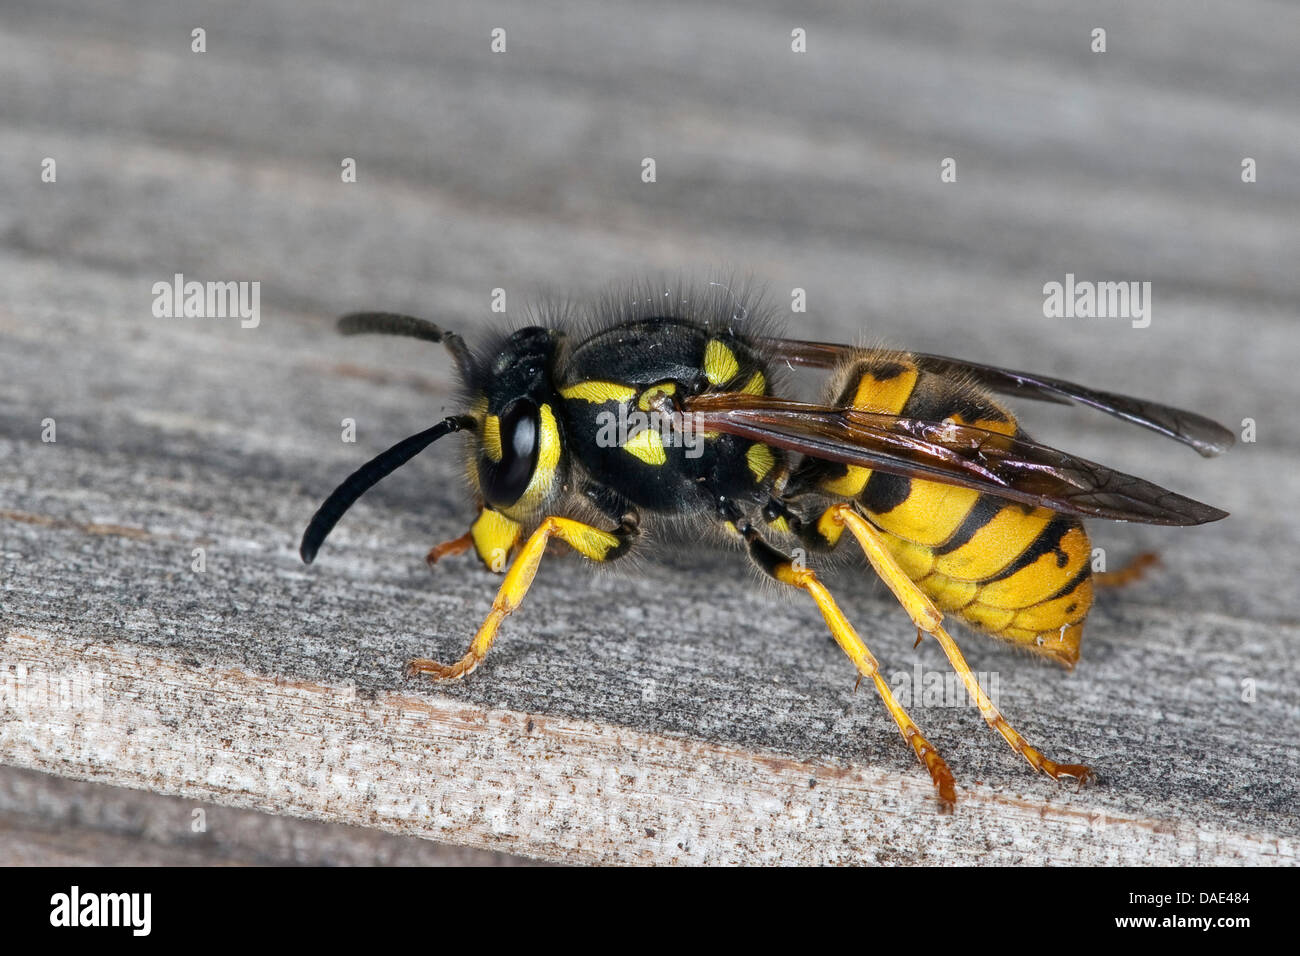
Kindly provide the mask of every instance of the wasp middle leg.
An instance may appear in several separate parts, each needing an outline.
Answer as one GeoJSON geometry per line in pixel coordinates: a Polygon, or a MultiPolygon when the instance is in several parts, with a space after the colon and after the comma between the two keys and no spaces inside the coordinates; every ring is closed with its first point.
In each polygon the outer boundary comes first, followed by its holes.
{"type": "Polygon", "coordinates": [[[1116,571],[1102,572],[1093,572],[1092,579],[1095,586],[1101,588],[1116,588],[1125,586],[1143,578],[1149,568],[1160,563],[1159,556],[1153,552],[1143,552],[1135,556],[1124,566],[1116,571]]]}
{"type": "Polygon", "coordinates": [[[929,742],[893,694],[880,671],[878,661],[844,615],[832,596],[812,570],[795,563],[794,559],[767,543],[748,519],[730,502],[724,502],[719,510],[746,541],[750,556],[757,566],[777,581],[804,591],[812,597],[837,643],[851,660],[861,676],[870,679],[905,739],[929,772],[944,811],[951,811],[955,803],[955,781],[949,768],[937,749],[929,742]]]}
{"type": "Polygon", "coordinates": [[[1064,777],[1076,778],[1081,784],[1094,779],[1094,772],[1085,765],[1063,764],[1050,760],[1032,746],[1010,725],[985,693],[954,640],[942,626],[942,613],[901,568],[874,527],[849,504],[841,503],[828,508],[817,522],[824,532],[829,531],[828,525],[847,527],[859,544],[871,564],[912,618],[917,627],[935,637],[987,723],[1001,735],[1014,750],[1036,769],[1058,780],[1064,777]]]}

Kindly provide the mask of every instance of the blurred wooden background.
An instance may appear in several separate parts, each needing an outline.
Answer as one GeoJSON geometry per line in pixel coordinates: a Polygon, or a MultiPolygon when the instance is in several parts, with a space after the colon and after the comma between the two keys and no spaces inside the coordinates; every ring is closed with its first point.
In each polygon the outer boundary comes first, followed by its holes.
{"type": "MultiPolygon", "coordinates": [[[[1298,845],[1296,512],[1300,421],[1293,413],[1300,270],[1300,9],[1268,3],[1037,5],[697,3],[268,3],[225,9],[194,2],[9,0],[0,34],[0,764],[0,859],[24,862],[500,862],[441,844],[563,862],[878,862],[1295,863],[1298,845]],[[346,518],[313,568],[297,561],[296,540],[320,499],[358,463],[454,409],[448,362],[434,346],[335,337],[333,316],[363,306],[418,312],[470,334],[492,326],[491,290],[505,288],[513,321],[537,293],[586,295],[644,273],[753,276],[801,337],[879,341],[1058,375],[1257,425],[1259,439],[1213,461],[1097,415],[1048,407],[1023,410],[1031,434],[1231,510],[1229,521],[1189,531],[1097,524],[1093,536],[1116,562],[1143,548],[1161,551],[1165,564],[1147,582],[1099,599],[1077,673],[1068,676],[971,635],[959,635],[974,669],[995,675],[1008,719],[1050,756],[1091,763],[1102,783],[1082,793],[1033,776],[969,707],[912,708],[958,777],[958,813],[939,817],[927,780],[872,693],[861,692],[810,603],[760,588],[737,554],[686,554],[599,576],[573,559],[549,562],[485,666],[466,683],[435,689],[399,675],[408,656],[456,657],[487,609],[496,584],[468,559],[424,567],[428,545],[461,532],[469,515],[454,449],[438,447],[379,487],[346,518]],[[1043,284],[1078,278],[1153,283],[1153,322],[1043,318],[1043,284]],[[261,282],[261,324],[152,316],[154,282],[186,279],[261,282]],[[808,313],[787,314],[794,287],[807,289],[808,313]],[[209,829],[195,837],[191,809],[206,807],[209,829]],[[357,421],[357,443],[339,440],[343,418],[357,421]],[[356,159],[357,182],[341,182],[343,158],[356,159]],[[656,159],[657,182],[641,182],[643,158],[656,159]],[[791,52],[793,29],[806,30],[807,53],[791,52]],[[1257,162],[1258,182],[1242,183],[1244,158],[1257,162]]],[[[946,669],[932,642],[914,652],[907,618],[864,571],[831,580],[888,675],[946,669]]]]}

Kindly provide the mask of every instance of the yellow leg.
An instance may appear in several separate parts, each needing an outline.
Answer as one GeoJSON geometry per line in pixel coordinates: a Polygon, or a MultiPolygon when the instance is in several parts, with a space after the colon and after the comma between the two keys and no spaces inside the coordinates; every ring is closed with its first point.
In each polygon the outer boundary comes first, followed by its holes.
{"type": "Polygon", "coordinates": [[[806,568],[796,568],[790,564],[779,564],[771,571],[777,580],[807,592],[816,603],[837,643],[853,662],[860,675],[869,677],[906,740],[926,767],[938,792],[944,811],[950,811],[955,803],[955,785],[953,777],[943,758],[921,733],[917,726],[896,699],[880,672],[878,662],[843,614],[831,595],[812,571],[806,568]]]}
{"type": "Polygon", "coordinates": [[[430,659],[415,659],[406,664],[407,675],[424,674],[436,680],[458,679],[472,672],[488,653],[502,621],[519,606],[532,583],[548,542],[553,537],[561,539],[588,558],[599,561],[609,559],[626,544],[626,536],[602,530],[567,518],[547,517],[525,542],[506,574],[488,616],[479,629],[464,656],[454,664],[446,665],[430,659]]]}
{"type": "Polygon", "coordinates": [[[848,528],[860,545],[874,568],[908,612],[917,626],[937,640],[988,724],[1004,738],[1014,751],[1022,756],[1036,769],[1058,780],[1070,776],[1084,784],[1094,778],[1093,771],[1084,765],[1060,764],[1045,757],[1010,726],[983,690],[956,643],[941,625],[942,614],[934,604],[900,568],[875,528],[848,504],[841,504],[828,509],[823,518],[848,528]]]}
{"type": "Polygon", "coordinates": [[[1108,588],[1121,587],[1134,582],[1144,577],[1147,569],[1159,563],[1159,558],[1157,554],[1150,552],[1144,552],[1139,554],[1129,561],[1124,567],[1112,572],[1095,572],[1092,577],[1095,586],[1101,588],[1108,588]]]}

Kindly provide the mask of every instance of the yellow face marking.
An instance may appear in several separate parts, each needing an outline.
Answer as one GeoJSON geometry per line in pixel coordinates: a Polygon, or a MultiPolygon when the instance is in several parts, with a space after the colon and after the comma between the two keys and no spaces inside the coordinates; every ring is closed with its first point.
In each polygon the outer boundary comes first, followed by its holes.
{"type": "Polygon", "coordinates": [[[489,508],[484,508],[471,526],[470,533],[476,551],[480,558],[489,569],[498,572],[504,571],[510,554],[518,540],[522,529],[520,524],[489,508]]]}
{"type": "Polygon", "coordinates": [[[661,396],[671,396],[676,394],[676,384],[672,382],[666,382],[651,386],[641,393],[637,401],[637,405],[640,410],[647,412],[651,411],[653,403],[661,396]]]}
{"type": "Polygon", "coordinates": [[[606,381],[590,380],[561,388],[560,393],[565,399],[586,401],[595,404],[602,404],[608,402],[628,403],[636,394],[636,390],[628,386],[606,381]]]}
{"type": "Polygon", "coordinates": [[[739,371],[739,363],[733,351],[721,341],[714,339],[707,343],[704,358],[704,369],[706,377],[713,386],[721,386],[736,376],[739,371]]]}
{"type": "Polygon", "coordinates": [[[771,525],[780,532],[787,534],[791,533],[787,519],[783,516],[779,516],[771,522],[771,525]]]}
{"type": "Polygon", "coordinates": [[[755,371],[741,389],[743,393],[755,395],[763,395],[766,391],[766,381],[765,377],[761,371],[755,371]]]}
{"type": "Polygon", "coordinates": [[[502,458],[502,449],[500,437],[500,421],[497,415],[487,415],[484,421],[482,432],[482,443],[485,454],[494,462],[500,462],[502,458]]]}
{"type": "Polygon", "coordinates": [[[666,455],[659,431],[653,428],[646,428],[632,437],[622,446],[624,450],[633,455],[648,465],[660,466],[666,463],[666,455]]]}
{"type": "Polygon", "coordinates": [[[772,451],[768,446],[760,444],[752,444],[746,452],[747,464],[756,481],[760,481],[775,466],[775,457],[772,451]]]}

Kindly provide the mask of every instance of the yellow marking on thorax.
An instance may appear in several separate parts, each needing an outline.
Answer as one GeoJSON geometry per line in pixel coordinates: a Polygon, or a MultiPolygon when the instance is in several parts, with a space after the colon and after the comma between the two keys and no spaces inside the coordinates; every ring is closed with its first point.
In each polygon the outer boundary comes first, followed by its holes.
{"type": "Polygon", "coordinates": [[[628,403],[636,394],[636,389],[622,384],[597,380],[589,380],[561,388],[560,393],[565,399],[586,401],[595,404],[602,404],[608,402],[628,403]]]}
{"type": "Polygon", "coordinates": [[[494,462],[500,462],[503,454],[500,437],[500,418],[495,415],[487,415],[484,420],[482,431],[482,443],[485,454],[494,462]]]}
{"type": "Polygon", "coordinates": [[[646,428],[630,438],[622,445],[623,449],[648,465],[660,466],[666,463],[666,455],[660,434],[656,428],[646,428]]]}
{"type": "Polygon", "coordinates": [[[650,386],[641,393],[637,400],[637,407],[642,411],[647,412],[651,411],[654,402],[661,396],[671,396],[676,394],[676,383],[669,381],[650,386]]]}
{"type": "Polygon", "coordinates": [[[739,363],[733,351],[721,341],[714,339],[707,343],[704,358],[704,369],[707,380],[714,386],[721,386],[736,376],[739,371],[739,363]]]}
{"type": "Polygon", "coordinates": [[[760,371],[755,371],[741,389],[742,393],[757,395],[763,395],[766,391],[766,380],[764,374],[760,371]]]}
{"type": "Polygon", "coordinates": [[[752,444],[746,452],[747,464],[756,481],[761,481],[764,477],[775,465],[775,455],[768,446],[761,444],[752,444]]]}

